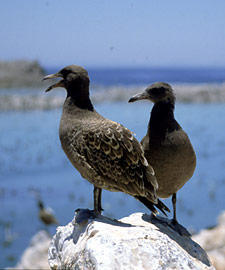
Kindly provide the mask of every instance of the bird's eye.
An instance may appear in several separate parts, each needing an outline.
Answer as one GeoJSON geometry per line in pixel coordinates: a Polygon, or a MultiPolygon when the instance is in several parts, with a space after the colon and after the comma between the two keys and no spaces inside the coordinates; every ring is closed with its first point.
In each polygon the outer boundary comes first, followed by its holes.
{"type": "Polygon", "coordinates": [[[71,72],[68,70],[64,70],[66,69],[63,70],[60,72],[63,76],[65,79],[71,72]]]}
{"type": "Polygon", "coordinates": [[[165,89],[162,87],[158,87],[160,88],[154,88],[150,90],[151,95],[155,95],[154,96],[158,95],[159,96],[164,94],[165,93],[165,89]]]}

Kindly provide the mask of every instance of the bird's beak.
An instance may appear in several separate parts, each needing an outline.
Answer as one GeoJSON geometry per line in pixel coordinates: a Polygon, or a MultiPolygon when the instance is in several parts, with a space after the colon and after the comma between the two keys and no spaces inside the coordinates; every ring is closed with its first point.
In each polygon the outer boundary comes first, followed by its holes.
{"type": "Polygon", "coordinates": [[[134,102],[139,100],[148,99],[149,99],[149,98],[148,94],[144,91],[145,92],[139,93],[131,97],[128,102],[134,102]]]}
{"type": "MultiPolygon", "coordinates": [[[[64,81],[63,79],[58,82],[52,85],[45,90],[45,92],[47,92],[53,89],[54,88],[60,87],[64,87],[65,86],[64,81]]],[[[48,75],[44,77],[42,81],[46,80],[51,79],[62,77],[64,76],[62,74],[58,72],[58,73],[48,75]]]]}

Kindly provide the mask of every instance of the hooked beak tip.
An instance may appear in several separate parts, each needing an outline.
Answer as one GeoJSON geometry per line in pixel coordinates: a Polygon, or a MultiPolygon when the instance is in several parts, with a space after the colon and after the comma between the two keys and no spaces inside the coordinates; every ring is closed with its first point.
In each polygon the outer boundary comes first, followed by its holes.
{"type": "Polygon", "coordinates": [[[133,97],[131,97],[128,101],[128,103],[131,103],[136,101],[137,100],[133,97]]]}
{"type": "Polygon", "coordinates": [[[130,98],[128,102],[131,103],[131,102],[135,102],[140,100],[149,99],[148,95],[144,92],[142,93],[140,93],[135,95],[130,98]]]}

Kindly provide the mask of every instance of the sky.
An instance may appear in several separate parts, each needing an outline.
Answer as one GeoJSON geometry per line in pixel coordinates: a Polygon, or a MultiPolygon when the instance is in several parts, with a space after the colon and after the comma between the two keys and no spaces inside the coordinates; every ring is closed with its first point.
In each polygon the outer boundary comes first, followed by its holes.
{"type": "Polygon", "coordinates": [[[225,67],[225,0],[219,0],[139,0],[8,0],[1,1],[0,10],[0,61],[21,59],[32,60],[37,60],[45,67],[59,67],[70,64],[76,64],[88,67],[225,67]]]}

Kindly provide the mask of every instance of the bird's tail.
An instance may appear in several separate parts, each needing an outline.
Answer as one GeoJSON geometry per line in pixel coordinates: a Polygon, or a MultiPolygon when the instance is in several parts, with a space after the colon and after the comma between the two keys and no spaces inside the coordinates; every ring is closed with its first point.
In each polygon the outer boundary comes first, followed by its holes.
{"type": "Polygon", "coordinates": [[[159,213],[158,212],[155,207],[157,207],[166,217],[167,215],[165,211],[170,212],[170,210],[163,202],[158,199],[158,202],[156,203],[154,203],[150,201],[145,197],[141,196],[135,196],[135,198],[139,200],[142,203],[150,210],[155,214],[159,213]]]}

